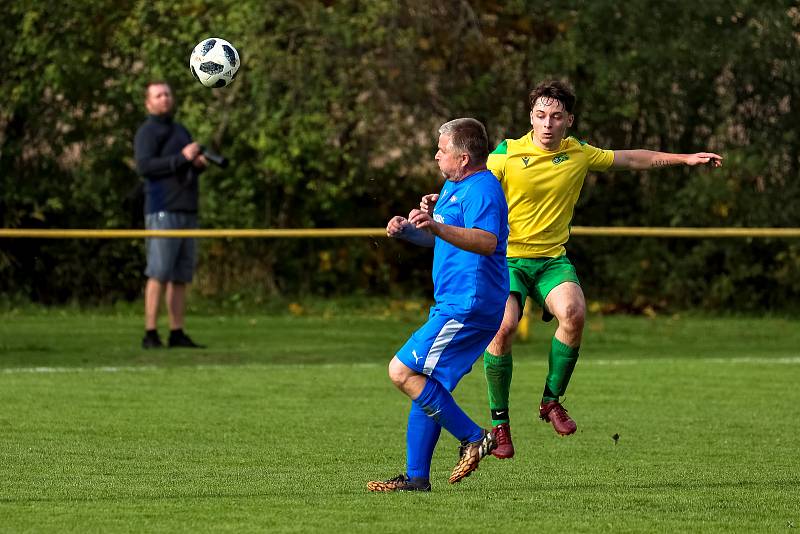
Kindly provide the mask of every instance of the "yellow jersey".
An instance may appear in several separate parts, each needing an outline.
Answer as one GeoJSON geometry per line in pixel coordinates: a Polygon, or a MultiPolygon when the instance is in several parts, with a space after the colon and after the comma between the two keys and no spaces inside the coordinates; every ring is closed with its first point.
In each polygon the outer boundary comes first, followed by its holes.
{"type": "Polygon", "coordinates": [[[551,152],[534,145],[531,131],[522,138],[505,140],[489,155],[487,166],[500,181],[508,202],[509,216],[509,239],[507,256],[524,258],[557,257],[565,253],[564,245],[568,240],[575,206],[588,171],[603,171],[608,169],[614,161],[614,151],[597,148],[571,137],[562,140],[559,149],[551,152]]]}

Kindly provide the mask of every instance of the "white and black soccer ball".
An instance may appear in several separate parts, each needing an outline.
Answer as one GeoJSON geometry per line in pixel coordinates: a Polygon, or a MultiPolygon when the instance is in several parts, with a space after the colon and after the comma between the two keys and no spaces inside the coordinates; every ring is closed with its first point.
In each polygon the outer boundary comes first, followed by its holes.
{"type": "Polygon", "coordinates": [[[240,66],[240,60],[238,52],[230,42],[220,38],[213,37],[201,41],[193,50],[190,57],[190,66],[192,73],[197,80],[206,87],[217,88],[229,85],[233,80],[240,66]]]}

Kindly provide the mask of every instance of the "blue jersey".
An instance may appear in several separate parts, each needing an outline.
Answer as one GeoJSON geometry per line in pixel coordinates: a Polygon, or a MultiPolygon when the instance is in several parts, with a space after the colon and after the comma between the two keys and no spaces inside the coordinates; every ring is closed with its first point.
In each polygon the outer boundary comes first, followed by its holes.
{"type": "Polygon", "coordinates": [[[476,173],[459,182],[445,181],[433,213],[434,219],[438,222],[467,229],[476,228],[492,233],[497,237],[497,245],[493,254],[486,256],[463,250],[438,237],[435,238],[433,270],[434,297],[437,303],[431,313],[441,313],[454,317],[463,323],[494,330],[499,327],[509,293],[509,282],[506,254],[508,235],[508,206],[500,183],[489,170],[476,173]]]}

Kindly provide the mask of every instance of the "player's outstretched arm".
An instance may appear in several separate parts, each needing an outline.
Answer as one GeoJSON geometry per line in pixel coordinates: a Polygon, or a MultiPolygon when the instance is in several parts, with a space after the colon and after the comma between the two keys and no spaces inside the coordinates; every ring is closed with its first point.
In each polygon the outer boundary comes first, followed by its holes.
{"type": "Polygon", "coordinates": [[[722,157],[714,153],[703,152],[692,154],[677,154],[638,149],[634,150],[614,150],[614,161],[611,166],[611,170],[645,170],[663,167],[682,165],[693,166],[707,164],[715,168],[722,166],[722,157]]]}
{"type": "Polygon", "coordinates": [[[400,216],[395,216],[388,222],[386,231],[388,236],[392,238],[399,238],[410,242],[419,246],[429,247],[433,247],[435,243],[435,237],[428,231],[416,228],[408,219],[400,216]]]}
{"type": "Polygon", "coordinates": [[[493,254],[497,246],[497,237],[490,232],[476,228],[463,228],[436,222],[429,213],[415,208],[409,215],[409,222],[420,230],[426,230],[457,247],[467,251],[487,256],[493,254]]]}

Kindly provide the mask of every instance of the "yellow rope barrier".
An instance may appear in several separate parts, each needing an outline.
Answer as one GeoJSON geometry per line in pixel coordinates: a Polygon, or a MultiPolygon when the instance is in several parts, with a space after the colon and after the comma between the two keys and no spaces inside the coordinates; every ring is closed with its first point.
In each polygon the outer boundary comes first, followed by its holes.
{"type": "Polygon", "coordinates": [[[23,238],[71,239],[75,238],[98,239],[163,237],[229,238],[314,238],[337,237],[376,237],[385,236],[385,228],[368,229],[344,228],[342,229],[203,229],[181,230],[104,230],[70,229],[65,230],[51,229],[0,229],[0,237],[23,238]]]}
{"type": "Polygon", "coordinates": [[[702,228],[696,227],[577,227],[572,228],[572,235],[581,236],[616,236],[649,237],[698,238],[722,238],[726,237],[733,238],[795,238],[800,237],[800,228],[739,228],[717,227],[702,228]]]}
{"type": "MultiPolygon", "coordinates": [[[[0,238],[78,239],[113,239],[120,238],[139,239],[149,237],[239,238],[320,238],[343,237],[386,237],[384,228],[270,229],[204,229],[182,230],[147,230],[113,229],[100,230],[84,229],[16,229],[0,228],[0,238]]],[[[800,238],[800,228],[708,228],[686,227],[675,228],[669,227],[596,227],[576,226],[571,228],[571,235],[578,236],[688,238],[800,238]]]]}

